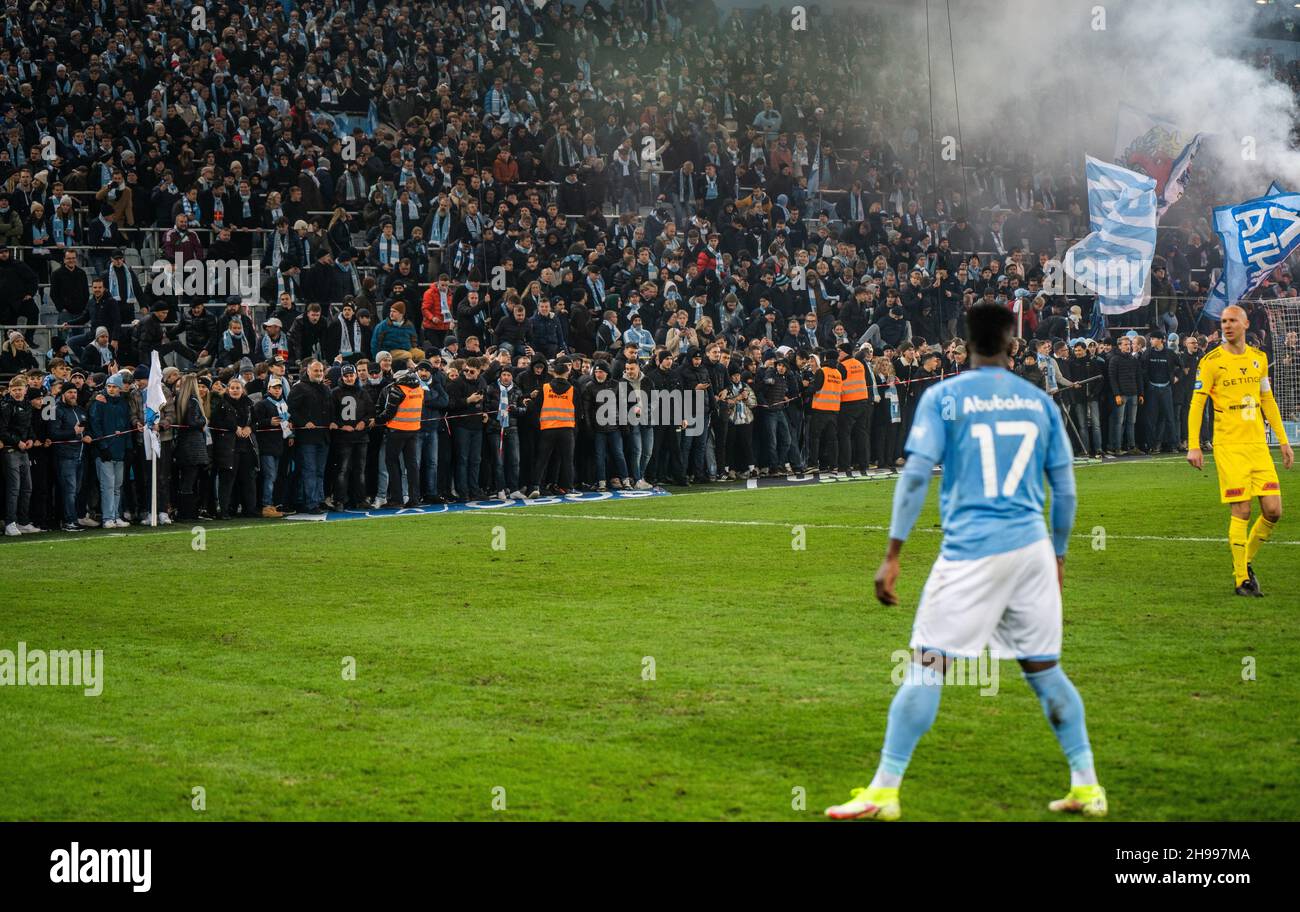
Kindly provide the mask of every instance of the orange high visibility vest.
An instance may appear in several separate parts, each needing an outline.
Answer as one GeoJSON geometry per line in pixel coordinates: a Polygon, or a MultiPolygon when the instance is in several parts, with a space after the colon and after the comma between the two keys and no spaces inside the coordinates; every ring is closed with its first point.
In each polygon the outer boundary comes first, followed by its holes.
{"type": "Polygon", "coordinates": [[[404,392],[404,398],[394,417],[387,422],[387,427],[397,431],[419,431],[421,426],[422,406],[425,391],[418,385],[413,388],[401,387],[404,392]]]}
{"type": "Polygon", "coordinates": [[[542,388],[543,398],[539,424],[541,430],[561,428],[573,428],[575,424],[574,397],[575,388],[571,386],[564,394],[559,394],[553,391],[550,383],[545,383],[542,388]]]}
{"type": "Polygon", "coordinates": [[[814,394],[812,408],[816,410],[838,412],[840,408],[841,392],[843,379],[838,371],[832,368],[824,367],[821,370],[823,374],[823,387],[814,394]]]}
{"type": "Polygon", "coordinates": [[[865,368],[861,362],[854,358],[849,358],[842,363],[847,375],[843,381],[841,393],[841,403],[866,400],[868,396],[865,368]]]}

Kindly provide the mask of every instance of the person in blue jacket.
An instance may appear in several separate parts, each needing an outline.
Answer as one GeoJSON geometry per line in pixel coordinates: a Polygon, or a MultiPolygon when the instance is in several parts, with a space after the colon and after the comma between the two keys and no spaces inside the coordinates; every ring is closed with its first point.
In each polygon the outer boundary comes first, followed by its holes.
{"type": "Polygon", "coordinates": [[[121,517],[121,491],[125,476],[125,466],[133,441],[129,399],[124,395],[125,382],[119,373],[108,378],[103,392],[92,398],[89,407],[89,428],[99,485],[103,528],[124,528],[131,524],[121,517]]]}

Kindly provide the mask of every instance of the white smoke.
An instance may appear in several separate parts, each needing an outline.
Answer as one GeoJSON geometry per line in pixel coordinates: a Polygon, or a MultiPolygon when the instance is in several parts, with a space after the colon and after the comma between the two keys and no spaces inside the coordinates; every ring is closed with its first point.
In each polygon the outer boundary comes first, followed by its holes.
{"type": "MultiPolygon", "coordinates": [[[[1300,187],[1300,154],[1291,147],[1297,109],[1290,87],[1243,58],[1254,53],[1244,42],[1256,10],[1251,0],[942,0],[929,0],[930,80],[937,138],[958,131],[957,103],[964,149],[1033,149],[1040,168],[1061,168],[1082,178],[1084,151],[1110,161],[1114,158],[1116,113],[1121,103],[1174,122],[1188,131],[1214,134],[1203,146],[1194,168],[1213,177],[1213,202],[1233,202],[1263,193],[1275,177],[1291,188],[1300,187]],[[949,13],[955,44],[949,43],[949,13]]],[[[919,42],[921,66],[925,63],[926,0],[914,0],[909,8],[916,16],[906,43],[919,42]]],[[[926,84],[912,97],[929,111],[926,84]]],[[[917,56],[897,48],[898,55],[913,67],[917,56]]],[[[954,173],[939,162],[941,180],[954,173]]]]}

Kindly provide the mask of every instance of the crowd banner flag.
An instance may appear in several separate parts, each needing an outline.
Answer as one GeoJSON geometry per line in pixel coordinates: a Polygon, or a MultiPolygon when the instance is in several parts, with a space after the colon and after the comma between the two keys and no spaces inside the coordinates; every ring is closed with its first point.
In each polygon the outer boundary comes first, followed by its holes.
{"type": "Polygon", "coordinates": [[[1077,285],[1098,296],[1101,314],[1119,314],[1140,307],[1147,301],[1150,272],[1156,244],[1157,204],[1155,178],[1088,156],[1086,166],[1090,225],[1090,233],[1066,252],[1062,265],[1065,272],[1077,285]]]}
{"type": "Polygon", "coordinates": [[[1238,302],[1260,287],[1300,244],[1300,193],[1286,192],[1275,181],[1267,195],[1232,206],[1215,207],[1213,223],[1224,250],[1224,267],[1201,313],[1217,320],[1225,307],[1238,302]]]}
{"type": "MultiPolygon", "coordinates": [[[[1219,269],[1211,292],[1203,306],[1201,316],[1208,315],[1216,319],[1221,315],[1223,308],[1227,306],[1226,295],[1226,288],[1224,280],[1224,269],[1219,269]]],[[[1270,185],[1265,197],[1271,198],[1281,196],[1288,193],[1276,179],[1270,185]]]]}
{"type": "Polygon", "coordinates": [[[1171,122],[1145,114],[1129,105],[1120,104],[1117,120],[1115,162],[1122,166],[1155,179],[1158,217],[1163,217],[1166,211],[1180,199],[1190,177],[1190,167],[1204,137],[1203,133],[1190,134],[1171,122]]]}

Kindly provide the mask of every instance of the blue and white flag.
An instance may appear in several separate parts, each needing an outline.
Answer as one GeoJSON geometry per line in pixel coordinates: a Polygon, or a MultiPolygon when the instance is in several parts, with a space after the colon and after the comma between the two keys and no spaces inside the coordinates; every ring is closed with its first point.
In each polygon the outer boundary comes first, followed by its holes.
{"type": "Polygon", "coordinates": [[[807,194],[812,195],[816,194],[820,191],[822,161],[821,156],[820,141],[818,141],[813,158],[808,178],[807,187],[807,194]]]}
{"type": "Polygon", "coordinates": [[[1086,168],[1091,233],[1066,252],[1062,266],[1070,278],[1098,297],[1101,314],[1123,313],[1145,304],[1150,271],[1156,245],[1157,203],[1155,179],[1088,156],[1086,168]]]}
{"type": "Polygon", "coordinates": [[[157,426],[165,401],[161,378],[162,370],[156,349],[151,354],[151,362],[144,404],[144,435],[147,445],[145,449],[146,459],[152,461],[161,455],[161,443],[157,426]]]}
{"type": "Polygon", "coordinates": [[[1225,265],[1203,309],[1203,315],[1218,319],[1225,307],[1238,302],[1260,287],[1300,244],[1300,193],[1287,192],[1275,181],[1265,196],[1233,206],[1217,207],[1214,211],[1214,227],[1224,250],[1225,265]]]}

